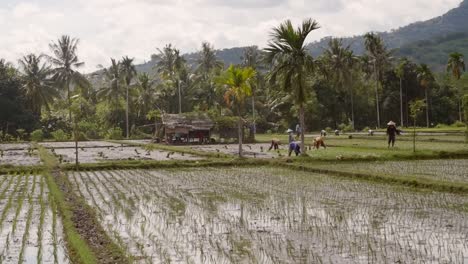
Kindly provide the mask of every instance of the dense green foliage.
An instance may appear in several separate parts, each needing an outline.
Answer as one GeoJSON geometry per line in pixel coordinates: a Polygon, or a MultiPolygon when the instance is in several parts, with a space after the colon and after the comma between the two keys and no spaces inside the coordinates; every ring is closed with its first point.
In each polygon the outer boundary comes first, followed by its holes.
{"type": "Polygon", "coordinates": [[[119,60],[111,59],[109,67],[90,75],[84,76],[77,70],[84,64],[78,58],[79,40],[64,36],[50,45],[51,55],[27,55],[20,60],[19,69],[1,60],[0,65],[0,119],[1,137],[2,141],[37,139],[40,130],[44,139],[66,140],[77,129],[80,139],[143,137],[159,134],[161,118],[165,113],[208,113],[220,134],[230,134],[239,123],[235,117],[240,117],[244,128],[249,127],[251,139],[252,131],[280,133],[301,123],[302,131],[339,129],[349,131],[381,126],[391,119],[407,126],[413,123],[410,113],[409,102],[425,98],[425,115],[418,115],[416,122],[431,127],[457,122],[462,125],[463,109],[461,99],[468,91],[468,75],[464,74],[463,54],[454,50],[446,50],[444,71],[434,72],[425,64],[420,65],[408,58],[397,59],[380,35],[372,33],[365,35],[364,54],[359,56],[345,40],[330,39],[323,54],[312,58],[307,49],[306,37],[318,28],[318,23],[308,18],[296,29],[289,20],[272,29],[270,41],[264,51],[254,46],[243,49],[236,66],[225,65],[212,45],[203,42],[198,53],[182,56],[177,48],[170,44],[158,50],[158,54],[153,55],[154,67],[148,72],[138,72],[139,68],[128,55],[119,60]],[[242,86],[237,86],[236,74],[228,81],[226,68],[242,72],[246,69],[257,73],[242,80],[242,86]],[[249,87],[248,94],[242,87],[249,87]]]}

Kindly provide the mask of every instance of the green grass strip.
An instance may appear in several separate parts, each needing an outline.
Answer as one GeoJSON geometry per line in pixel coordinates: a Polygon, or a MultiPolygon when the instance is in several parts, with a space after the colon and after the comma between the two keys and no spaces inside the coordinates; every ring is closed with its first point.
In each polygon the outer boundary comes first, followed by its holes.
{"type": "Polygon", "coordinates": [[[65,236],[67,248],[72,262],[87,264],[97,263],[97,260],[90,248],[78,233],[72,220],[72,214],[70,207],[65,198],[64,195],[55,181],[50,171],[57,167],[58,163],[52,155],[48,153],[46,149],[40,146],[38,148],[41,159],[48,169],[43,172],[44,177],[49,190],[49,194],[51,198],[56,205],[59,212],[62,217],[63,231],[65,236]]]}
{"type": "Polygon", "coordinates": [[[62,223],[67,246],[72,263],[81,263],[85,264],[92,263],[129,263],[129,259],[125,252],[111,240],[100,224],[95,212],[86,202],[84,198],[77,195],[68,179],[60,169],[57,159],[42,146],[37,146],[38,148],[40,157],[47,169],[44,173],[49,192],[62,218],[62,223]]]}

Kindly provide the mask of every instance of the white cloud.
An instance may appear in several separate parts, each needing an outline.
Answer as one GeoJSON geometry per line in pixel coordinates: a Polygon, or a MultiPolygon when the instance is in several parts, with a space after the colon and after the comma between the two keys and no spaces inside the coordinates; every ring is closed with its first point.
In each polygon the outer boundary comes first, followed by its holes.
{"type": "Polygon", "coordinates": [[[255,44],[261,47],[268,41],[270,29],[289,17],[297,24],[304,18],[311,17],[317,20],[323,28],[311,34],[310,41],[326,36],[350,36],[372,30],[382,31],[406,25],[406,24],[440,15],[459,4],[462,0],[413,0],[409,1],[397,0],[392,1],[380,0],[260,0],[256,1],[240,0],[195,0],[191,1],[177,0],[63,0],[50,0],[38,1],[28,0],[0,3],[0,23],[2,27],[2,40],[0,44],[0,57],[15,62],[21,56],[30,52],[41,53],[48,52],[48,44],[64,33],[81,39],[78,53],[82,61],[86,63],[84,70],[88,72],[95,70],[98,64],[108,65],[111,57],[119,58],[125,55],[135,57],[137,62],[148,60],[150,55],[155,52],[157,47],[162,47],[167,43],[172,43],[184,52],[198,51],[201,41],[210,41],[218,48],[255,44]]]}

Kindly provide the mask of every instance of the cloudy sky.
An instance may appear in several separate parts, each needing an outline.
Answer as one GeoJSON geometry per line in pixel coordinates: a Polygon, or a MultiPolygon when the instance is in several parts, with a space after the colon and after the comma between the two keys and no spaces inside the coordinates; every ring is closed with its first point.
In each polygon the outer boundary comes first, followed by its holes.
{"type": "Polygon", "coordinates": [[[196,51],[202,41],[212,42],[217,48],[252,45],[265,46],[270,29],[286,19],[291,19],[297,24],[304,18],[311,17],[320,23],[321,29],[311,34],[309,41],[317,40],[325,36],[347,36],[364,33],[368,31],[384,31],[403,26],[409,23],[438,16],[459,5],[461,0],[280,0],[0,0],[0,24],[2,29],[0,45],[0,57],[15,63],[18,58],[28,53],[48,53],[48,44],[64,33],[80,39],[78,54],[80,58],[86,65],[83,71],[88,72],[95,70],[98,64],[107,65],[110,57],[121,58],[124,54],[135,58],[136,62],[142,62],[149,59],[150,55],[167,43],[172,43],[184,53],[196,51]]]}

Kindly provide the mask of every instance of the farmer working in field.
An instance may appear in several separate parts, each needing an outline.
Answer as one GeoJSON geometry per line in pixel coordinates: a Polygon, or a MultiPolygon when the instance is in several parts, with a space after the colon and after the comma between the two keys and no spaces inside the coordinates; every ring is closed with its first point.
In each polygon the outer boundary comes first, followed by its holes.
{"type": "Polygon", "coordinates": [[[320,136],[315,138],[314,137],[313,148],[318,149],[320,148],[320,146],[324,147],[326,150],[326,144],[325,146],[324,140],[322,136],[320,136]]]}
{"type": "Polygon", "coordinates": [[[289,143],[289,149],[288,156],[291,156],[291,153],[294,151],[297,157],[301,152],[300,147],[300,143],[295,141],[289,143]]]}
{"type": "Polygon", "coordinates": [[[396,127],[396,123],[392,121],[390,121],[387,125],[387,129],[386,133],[388,136],[388,148],[390,148],[390,144],[391,144],[393,148],[395,143],[396,138],[397,137],[395,136],[400,134],[400,132],[396,127]]]}
{"type": "Polygon", "coordinates": [[[276,150],[280,149],[279,148],[280,140],[276,138],[273,138],[271,142],[271,147],[270,145],[269,151],[273,149],[276,150]]]}

